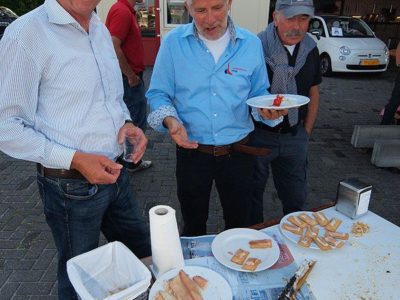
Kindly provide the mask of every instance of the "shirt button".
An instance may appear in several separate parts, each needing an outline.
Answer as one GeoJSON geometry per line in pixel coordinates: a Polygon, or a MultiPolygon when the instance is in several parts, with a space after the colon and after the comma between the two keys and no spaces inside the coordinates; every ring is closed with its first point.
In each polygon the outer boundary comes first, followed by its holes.
{"type": "Polygon", "coordinates": [[[208,53],[211,51],[207,50],[205,51],[208,53]]]}
{"type": "Polygon", "coordinates": [[[214,117],[217,117],[217,113],[214,113],[214,117]]]}
{"type": "Polygon", "coordinates": [[[214,96],[218,95],[214,92],[211,94],[214,96]]]}

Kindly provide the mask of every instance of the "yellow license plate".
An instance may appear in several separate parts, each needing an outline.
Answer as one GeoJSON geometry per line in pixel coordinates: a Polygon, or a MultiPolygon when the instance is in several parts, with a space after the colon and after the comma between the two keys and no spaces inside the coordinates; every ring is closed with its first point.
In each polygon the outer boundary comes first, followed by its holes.
{"type": "Polygon", "coordinates": [[[360,65],[364,66],[379,65],[379,60],[375,59],[370,59],[372,60],[361,60],[361,61],[360,65]]]}

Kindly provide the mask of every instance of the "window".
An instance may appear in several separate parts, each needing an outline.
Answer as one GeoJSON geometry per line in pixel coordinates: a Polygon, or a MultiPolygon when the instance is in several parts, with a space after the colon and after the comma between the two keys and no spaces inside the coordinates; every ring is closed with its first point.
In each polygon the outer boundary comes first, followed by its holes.
{"type": "Polygon", "coordinates": [[[191,18],[184,4],[184,0],[167,0],[166,3],[166,7],[164,11],[166,15],[164,15],[164,19],[166,23],[165,26],[169,26],[177,24],[186,24],[190,22],[191,22],[191,18]]]}
{"type": "Polygon", "coordinates": [[[319,36],[325,37],[325,34],[323,24],[319,19],[311,19],[309,25],[309,30],[307,30],[311,33],[315,33],[318,32],[319,36]]]}
{"type": "Polygon", "coordinates": [[[346,17],[325,17],[326,24],[328,29],[329,36],[348,38],[356,38],[371,37],[375,37],[372,31],[364,21],[352,18],[346,17]]]}
{"type": "Polygon", "coordinates": [[[155,28],[155,11],[154,0],[144,0],[143,3],[139,3],[137,4],[135,9],[137,13],[137,20],[141,29],[142,33],[142,36],[154,36],[156,35],[155,28]]]}

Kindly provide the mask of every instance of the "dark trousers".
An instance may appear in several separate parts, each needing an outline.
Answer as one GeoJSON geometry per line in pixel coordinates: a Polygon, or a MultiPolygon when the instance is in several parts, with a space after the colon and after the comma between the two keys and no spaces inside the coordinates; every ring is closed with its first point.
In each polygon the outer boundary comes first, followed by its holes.
{"type": "Polygon", "coordinates": [[[145,89],[144,84],[142,79],[139,84],[133,87],[129,86],[127,77],[123,75],[124,95],[124,101],[130,113],[133,122],[140,128],[145,132],[146,126],[146,118],[147,104],[147,100],[145,96],[145,89]]]}
{"type": "Polygon", "coordinates": [[[268,156],[256,158],[256,166],[254,176],[254,182],[255,186],[251,204],[251,223],[255,224],[263,221],[263,199],[265,188],[269,176],[270,166],[272,170],[274,184],[283,207],[283,212],[285,215],[292,212],[302,210],[307,196],[307,164],[308,142],[308,136],[303,126],[298,126],[296,135],[289,133],[282,134],[267,131],[267,130],[256,128],[254,136],[254,143],[259,146],[263,146],[271,149],[272,153],[268,156]]]}
{"type": "Polygon", "coordinates": [[[184,225],[182,235],[189,236],[195,236],[207,234],[206,224],[208,217],[210,192],[214,181],[220,198],[225,224],[225,229],[249,226],[248,215],[249,204],[252,188],[252,176],[254,168],[254,157],[250,155],[236,152],[229,155],[221,156],[217,157],[194,150],[190,150],[177,147],[176,155],[177,159],[176,173],[178,198],[180,202],[184,225]]]}
{"type": "Polygon", "coordinates": [[[58,253],[58,298],[64,300],[77,299],[76,294],[68,278],[66,267],[66,262],[73,257],[98,247],[101,230],[109,242],[118,240],[125,244],[139,258],[151,255],[150,238],[148,227],[144,221],[138,204],[132,194],[128,176],[123,169],[120,176],[115,184],[105,185],[93,185],[84,180],[55,178],[38,175],[37,179],[39,190],[44,206],[44,213],[48,224],[51,229],[58,253]]]}
{"type": "Polygon", "coordinates": [[[381,124],[384,125],[389,125],[394,124],[394,115],[397,109],[400,105],[400,71],[399,71],[396,77],[394,86],[391,97],[389,100],[388,104],[385,106],[385,110],[383,118],[381,124]]]}

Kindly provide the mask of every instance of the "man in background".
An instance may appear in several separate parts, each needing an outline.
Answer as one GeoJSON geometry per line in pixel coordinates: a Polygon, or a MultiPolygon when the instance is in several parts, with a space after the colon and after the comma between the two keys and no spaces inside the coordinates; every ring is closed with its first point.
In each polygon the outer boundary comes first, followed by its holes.
{"type": "MultiPolygon", "coordinates": [[[[399,70],[396,77],[394,86],[391,97],[388,103],[385,107],[383,118],[381,124],[384,125],[389,125],[394,124],[394,117],[395,113],[399,110],[400,106],[400,70],[399,70]]],[[[397,67],[400,67],[400,43],[399,41],[395,54],[395,59],[397,67]]]]}
{"type": "MultiPolygon", "coordinates": [[[[118,0],[115,4],[111,6],[105,23],[110,32],[119,63],[122,72],[124,88],[124,101],[127,106],[134,124],[140,128],[145,132],[146,126],[146,119],[147,101],[145,95],[145,89],[143,79],[143,72],[145,68],[144,63],[144,49],[142,41],[141,32],[139,25],[136,18],[136,12],[134,8],[137,2],[142,4],[143,0],[118,0]]],[[[152,162],[147,160],[141,160],[138,164],[130,163],[123,163],[129,172],[135,172],[152,167],[152,162]]]]}
{"type": "Polygon", "coordinates": [[[310,17],[314,15],[313,0],[277,0],[273,16],[273,20],[259,36],[263,44],[265,60],[271,85],[269,91],[273,94],[294,94],[306,96],[310,98],[309,104],[299,108],[291,109],[280,124],[274,127],[262,122],[255,122],[255,140],[258,145],[270,148],[272,151],[271,155],[257,158],[256,171],[254,179],[256,185],[252,203],[252,223],[258,223],[263,221],[263,197],[270,166],[272,170],[274,183],[283,207],[283,213],[286,214],[303,209],[307,194],[307,167],[308,141],[317,117],[319,102],[319,85],[321,81],[319,53],[315,42],[307,34],[310,17]]]}

